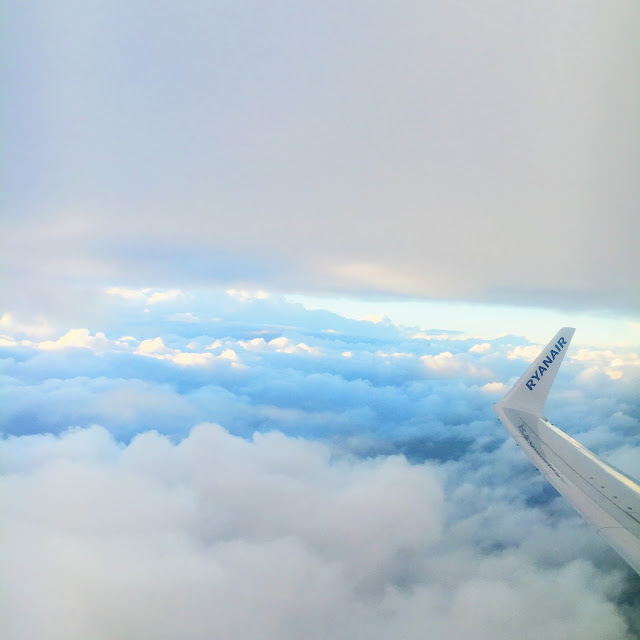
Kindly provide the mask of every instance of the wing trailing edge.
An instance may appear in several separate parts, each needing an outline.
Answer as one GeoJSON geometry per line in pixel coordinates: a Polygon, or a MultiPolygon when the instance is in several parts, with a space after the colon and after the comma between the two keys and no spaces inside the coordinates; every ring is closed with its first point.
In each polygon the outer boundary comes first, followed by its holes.
{"type": "Polygon", "coordinates": [[[510,390],[493,408],[506,429],[541,473],[626,561],[640,575],[640,485],[603,461],[564,432],[542,417],[543,408],[553,382],[575,329],[565,327],[559,331],[510,390]]]}

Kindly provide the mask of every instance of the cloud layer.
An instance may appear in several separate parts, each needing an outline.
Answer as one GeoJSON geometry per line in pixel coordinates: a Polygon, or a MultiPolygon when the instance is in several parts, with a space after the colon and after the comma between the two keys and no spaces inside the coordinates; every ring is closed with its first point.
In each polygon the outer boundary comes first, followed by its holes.
{"type": "MultiPolygon", "coordinates": [[[[8,313],[2,316],[3,431],[10,434],[60,432],[71,426],[83,426],[97,422],[125,439],[144,429],[155,429],[177,438],[184,437],[194,423],[214,420],[242,437],[273,429],[295,436],[340,439],[366,447],[403,446],[406,454],[427,435],[431,443],[442,440],[449,455],[457,455],[474,440],[485,436],[496,443],[495,419],[490,408],[540,349],[513,335],[489,340],[455,333],[419,331],[384,322],[352,321],[327,312],[311,311],[264,293],[200,293],[155,291],[115,293],[111,288],[101,304],[104,331],[25,323],[8,313]],[[149,305],[150,299],[165,301],[149,305]]],[[[608,424],[607,439],[598,443],[598,453],[612,453],[634,431],[640,411],[635,390],[640,370],[638,354],[627,349],[593,349],[586,346],[571,353],[548,404],[548,412],[579,436],[600,424],[608,424]]]]}
{"type": "MultiPolygon", "coordinates": [[[[109,290],[99,329],[30,323],[6,313],[1,319],[0,360],[2,380],[0,462],[3,503],[0,554],[4,599],[0,614],[3,636],[37,638],[200,637],[329,638],[457,638],[471,634],[479,638],[631,638],[639,629],[634,610],[639,580],[539,477],[491,414],[490,405],[525,367],[533,346],[514,335],[492,340],[444,332],[408,330],[385,322],[356,321],[290,304],[277,297],[234,291],[201,297],[190,292],[109,290]]],[[[551,418],[592,449],[637,477],[640,446],[637,353],[585,348],[569,353],[546,410],[551,418]]]]}
{"type": "Polygon", "coordinates": [[[124,2],[75,3],[32,1],[8,4],[5,46],[12,64],[4,70],[7,176],[2,203],[4,271],[13,274],[3,296],[12,308],[58,304],[51,285],[155,282],[167,286],[220,283],[304,291],[380,292],[437,298],[638,311],[637,191],[639,90],[638,43],[633,27],[640,17],[635,3],[535,2],[513,8],[488,0],[474,4],[408,1],[392,8],[354,3],[295,3],[234,5],[196,0],[184,8],[163,0],[150,9],[124,2]]]}
{"type": "MultiPolygon", "coordinates": [[[[437,471],[428,464],[412,465],[399,456],[364,460],[334,458],[327,447],[274,433],[243,441],[214,425],[202,424],[176,446],[155,432],[143,433],[122,448],[100,427],[70,431],[57,438],[42,435],[11,439],[2,443],[4,509],[1,558],[7,597],[3,599],[2,626],[6,637],[58,638],[151,636],[155,637],[372,638],[459,638],[465,635],[488,639],[517,637],[626,638],[626,622],[609,600],[622,594],[621,572],[606,575],[580,559],[547,568],[534,564],[518,533],[518,544],[500,552],[482,554],[459,529],[475,525],[469,519],[447,526],[442,482],[437,471]]],[[[497,530],[505,521],[527,527],[546,538],[576,524],[560,524],[557,532],[535,512],[500,513],[500,504],[491,517],[497,530]]]]}
{"type": "MultiPolygon", "coordinates": [[[[520,336],[469,335],[439,329],[398,327],[380,314],[358,321],[295,304],[265,291],[304,294],[371,294],[638,314],[638,126],[638,5],[535,1],[527,5],[404,1],[396,4],[283,2],[92,2],[26,0],[7,3],[3,36],[3,162],[0,317],[0,636],[15,638],[346,638],[564,638],[629,640],[640,635],[640,580],[545,483],[508,438],[489,410],[539,349],[520,336]]],[[[640,477],[640,355],[625,347],[583,344],[571,351],[545,410],[555,422],[622,470],[640,477]]]]}

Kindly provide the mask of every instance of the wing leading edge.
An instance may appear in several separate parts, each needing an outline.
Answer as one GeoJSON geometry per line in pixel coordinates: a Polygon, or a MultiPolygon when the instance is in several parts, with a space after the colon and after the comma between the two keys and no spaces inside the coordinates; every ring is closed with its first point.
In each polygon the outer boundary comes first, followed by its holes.
{"type": "Polygon", "coordinates": [[[604,462],[572,438],[549,422],[542,414],[546,399],[574,332],[573,328],[562,328],[505,396],[492,407],[503,425],[542,474],[628,563],[640,575],[640,484],[604,462]]]}

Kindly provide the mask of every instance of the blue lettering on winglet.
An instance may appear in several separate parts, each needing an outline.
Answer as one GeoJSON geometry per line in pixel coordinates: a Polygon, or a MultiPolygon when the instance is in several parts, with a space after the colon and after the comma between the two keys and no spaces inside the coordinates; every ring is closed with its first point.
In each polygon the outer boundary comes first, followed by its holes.
{"type": "Polygon", "coordinates": [[[536,381],[540,381],[542,377],[562,350],[567,345],[566,340],[561,336],[558,341],[548,353],[544,355],[542,362],[532,374],[529,380],[526,381],[526,387],[531,391],[536,385],[536,381]]]}

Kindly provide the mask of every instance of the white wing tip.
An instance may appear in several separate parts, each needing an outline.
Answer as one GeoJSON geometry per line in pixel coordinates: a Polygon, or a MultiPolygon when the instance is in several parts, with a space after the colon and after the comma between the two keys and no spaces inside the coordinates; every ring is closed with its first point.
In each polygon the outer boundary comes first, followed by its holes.
{"type": "Polygon", "coordinates": [[[540,353],[526,371],[504,397],[498,402],[502,405],[517,408],[541,416],[545,402],[558,370],[575,331],[573,327],[562,327],[554,337],[540,353]]]}

